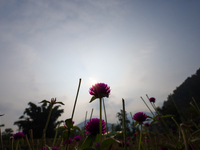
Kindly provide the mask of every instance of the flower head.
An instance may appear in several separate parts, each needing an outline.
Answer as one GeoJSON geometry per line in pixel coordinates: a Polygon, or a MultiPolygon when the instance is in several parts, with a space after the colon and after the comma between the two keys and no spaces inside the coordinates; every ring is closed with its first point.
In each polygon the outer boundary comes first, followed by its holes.
{"type": "Polygon", "coordinates": [[[59,148],[55,146],[54,147],[53,145],[52,150],[59,150],[59,148]]]}
{"type": "Polygon", "coordinates": [[[134,120],[139,122],[139,124],[141,124],[146,120],[147,116],[146,114],[142,112],[137,112],[139,113],[136,113],[133,117],[134,120]]]}
{"type": "Polygon", "coordinates": [[[136,136],[137,134],[138,133],[134,133],[133,136],[136,136]]]}
{"type": "Polygon", "coordinates": [[[149,127],[151,125],[148,123],[143,124],[147,127],[149,127]]]}
{"type": "Polygon", "coordinates": [[[160,150],[168,150],[168,148],[166,147],[160,147],[160,150]]]}
{"type": "Polygon", "coordinates": [[[76,140],[77,142],[81,140],[81,136],[75,136],[74,138],[75,142],[76,140]]]}
{"type": "Polygon", "coordinates": [[[126,138],[129,140],[132,138],[128,137],[126,138]]]}
{"type": "Polygon", "coordinates": [[[97,142],[96,144],[99,148],[100,147],[100,143],[97,142]]]}
{"type": "MultiPolygon", "coordinates": [[[[71,144],[72,143],[72,139],[70,138],[69,137],[68,144],[71,144]]],[[[67,140],[65,140],[64,143],[65,145],[67,142],[67,140]]]]}
{"type": "Polygon", "coordinates": [[[94,86],[93,84],[89,91],[89,93],[95,97],[96,98],[98,98],[109,97],[110,91],[111,91],[109,86],[106,85],[108,84],[102,83],[96,83],[94,86]]]}
{"type": "MultiPolygon", "coordinates": [[[[124,141],[120,141],[120,143],[118,143],[119,148],[120,147],[124,147],[125,146],[125,142],[124,141]]],[[[126,146],[129,147],[130,145],[130,143],[128,142],[126,142],[126,146]]]]}
{"type": "Polygon", "coordinates": [[[176,130],[172,130],[172,133],[175,134],[176,134],[176,130]]]}
{"type": "Polygon", "coordinates": [[[56,103],[56,98],[54,99],[55,98],[51,98],[51,100],[50,104],[52,105],[56,103]]]}
{"type": "MultiPolygon", "coordinates": [[[[90,119],[87,123],[85,127],[87,135],[88,134],[99,134],[100,133],[99,129],[100,130],[99,128],[100,124],[100,119],[96,118],[92,118],[94,119],[90,119]]],[[[103,134],[106,133],[106,126],[104,125],[106,125],[103,119],[102,122],[102,132],[103,134]]]]}
{"type": "Polygon", "coordinates": [[[155,100],[157,100],[153,97],[152,97],[148,99],[150,100],[148,101],[155,103],[155,100]]]}
{"type": "Polygon", "coordinates": [[[25,136],[24,133],[20,132],[19,132],[13,135],[14,140],[15,139],[21,139],[25,136]]]}

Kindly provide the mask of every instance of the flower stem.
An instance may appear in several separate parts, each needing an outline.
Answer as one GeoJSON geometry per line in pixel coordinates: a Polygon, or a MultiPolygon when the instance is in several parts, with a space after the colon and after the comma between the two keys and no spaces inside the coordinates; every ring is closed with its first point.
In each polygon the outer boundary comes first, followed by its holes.
{"type": "Polygon", "coordinates": [[[142,123],[141,125],[140,138],[139,142],[139,146],[138,150],[140,150],[142,137],[142,123]]]}
{"type": "Polygon", "coordinates": [[[99,125],[100,131],[100,138],[99,139],[101,144],[102,136],[102,98],[100,98],[100,127],[99,125]]]}
{"type": "Polygon", "coordinates": [[[46,132],[50,118],[52,112],[53,104],[50,104],[50,109],[47,120],[45,127],[43,131],[43,137],[42,135],[43,142],[43,146],[42,144],[43,148],[45,144],[46,144],[45,139],[46,132]]]}
{"type": "Polygon", "coordinates": [[[19,139],[18,138],[16,146],[16,150],[18,150],[19,143],[19,139]]]}
{"type": "Polygon", "coordinates": [[[92,109],[90,117],[90,121],[92,119],[93,111],[93,107],[92,109]]]}
{"type": "Polygon", "coordinates": [[[106,125],[107,137],[108,135],[108,130],[107,119],[105,106],[104,99],[103,100],[103,104],[105,116],[106,125]]]}
{"type": "Polygon", "coordinates": [[[78,88],[77,92],[74,105],[71,118],[72,118],[73,121],[73,119],[75,109],[78,96],[81,83],[81,79],[80,77],[79,82],[78,88]]]}
{"type": "Polygon", "coordinates": [[[124,134],[124,141],[125,145],[124,143],[125,147],[125,150],[127,150],[127,146],[126,137],[126,125],[125,120],[126,122],[125,113],[125,104],[124,99],[122,99],[123,111],[123,128],[124,132],[123,130],[124,134]]]}
{"type": "Polygon", "coordinates": [[[147,107],[154,117],[155,117],[155,116],[151,110],[142,97],[141,98],[147,107]]]}

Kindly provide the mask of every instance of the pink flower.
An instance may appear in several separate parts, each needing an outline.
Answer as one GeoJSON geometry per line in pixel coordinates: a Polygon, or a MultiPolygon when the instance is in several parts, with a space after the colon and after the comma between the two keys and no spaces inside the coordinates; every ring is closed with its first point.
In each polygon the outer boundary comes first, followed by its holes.
{"type": "Polygon", "coordinates": [[[76,136],[75,135],[74,140],[78,141],[77,142],[81,140],[81,136],[76,136]]]}
{"type": "MultiPolygon", "coordinates": [[[[96,118],[92,118],[94,119],[90,119],[89,122],[88,121],[85,127],[86,132],[87,131],[86,133],[89,134],[99,134],[100,133],[99,129],[100,130],[99,128],[100,124],[100,119],[96,118]]],[[[106,122],[105,124],[104,120],[102,120],[102,132],[103,134],[106,133],[106,122]]]]}
{"type": "Polygon", "coordinates": [[[155,103],[155,100],[157,100],[153,97],[152,97],[148,100],[151,102],[155,103]]]}
{"type": "Polygon", "coordinates": [[[56,103],[56,98],[54,99],[55,98],[51,98],[51,100],[50,104],[52,105],[56,103]]]}
{"type": "Polygon", "coordinates": [[[136,113],[133,117],[134,120],[138,122],[140,123],[138,124],[141,124],[146,120],[147,116],[146,114],[142,112],[137,112],[139,113],[136,113]]]}
{"type": "Polygon", "coordinates": [[[19,132],[13,135],[14,140],[15,139],[21,139],[25,136],[24,133],[20,132],[19,132]]]}
{"type": "Polygon", "coordinates": [[[93,84],[89,91],[89,93],[94,96],[96,97],[94,98],[98,98],[109,97],[110,91],[111,91],[109,86],[106,85],[108,84],[102,83],[96,83],[94,86],[93,84]]]}

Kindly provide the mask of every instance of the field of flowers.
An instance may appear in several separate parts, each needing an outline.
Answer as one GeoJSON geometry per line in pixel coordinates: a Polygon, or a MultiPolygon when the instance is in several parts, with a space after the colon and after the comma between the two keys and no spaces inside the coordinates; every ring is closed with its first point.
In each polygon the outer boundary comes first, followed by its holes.
{"type": "MultiPolygon", "coordinates": [[[[153,117],[148,116],[142,112],[138,112],[133,115],[132,118],[135,123],[134,126],[139,127],[140,131],[135,133],[131,136],[127,136],[126,130],[125,113],[125,102],[122,98],[123,122],[123,127],[121,133],[116,133],[113,135],[107,133],[107,119],[102,120],[102,113],[104,112],[106,117],[106,111],[107,110],[103,109],[104,103],[104,97],[109,97],[111,90],[107,84],[103,83],[97,83],[89,89],[89,93],[92,97],[91,98],[90,103],[95,100],[99,100],[99,118],[91,118],[85,125],[84,129],[81,130],[80,128],[74,125],[73,117],[74,115],[77,100],[81,83],[81,79],[80,79],[71,118],[66,119],[64,124],[56,129],[56,134],[54,139],[46,139],[46,133],[49,122],[49,119],[51,115],[52,108],[57,104],[63,105],[62,101],[57,103],[56,98],[52,98],[51,101],[44,100],[40,103],[47,103],[50,105],[50,109],[49,113],[43,133],[41,139],[33,139],[32,131],[30,129],[30,134],[28,139],[28,136],[21,132],[15,133],[9,140],[3,141],[1,135],[1,149],[4,150],[27,150],[94,150],[196,150],[200,149],[200,122],[196,123],[192,121],[185,123],[178,124],[175,119],[173,115],[164,115],[160,114],[155,105],[156,98],[152,97],[149,98],[146,94],[148,100],[154,109],[155,110],[151,110],[150,108],[142,97],[141,98],[151,113],[153,117]],[[175,122],[177,126],[177,130],[170,129],[165,121],[165,118],[171,118],[175,122]],[[155,132],[150,131],[149,128],[159,121],[162,126],[163,131],[161,134],[155,127],[155,132]],[[79,135],[72,137],[73,130],[79,130],[79,135]],[[58,136],[58,131],[62,131],[62,136],[58,136]]],[[[194,98],[191,105],[200,117],[200,110],[194,98]]]]}

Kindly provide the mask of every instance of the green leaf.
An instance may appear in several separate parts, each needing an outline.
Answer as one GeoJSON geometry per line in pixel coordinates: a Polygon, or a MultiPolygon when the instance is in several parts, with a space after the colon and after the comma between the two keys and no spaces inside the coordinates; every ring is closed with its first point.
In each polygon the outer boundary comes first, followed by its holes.
{"type": "Polygon", "coordinates": [[[24,143],[24,139],[22,137],[20,140],[19,138],[19,142],[23,144],[24,143]]]}
{"type": "Polygon", "coordinates": [[[58,104],[57,103],[62,105],[66,105],[65,104],[61,102],[57,102],[54,104],[58,104]]]}
{"type": "Polygon", "coordinates": [[[64,141],[68,139],[69,138],[68,133],[68,131],[66,129],[64,132],[63,130],[62,136],[64,141]]]}
{"type": "Polygon", "coordinates": [[[94,96],[93,96],[90,101],[89,103],[90,103],[96,99],[98,99],[94,96]]]}
{"type": "Polygon", "coordinates": [[[162,118],[175,117],[175,115],[164,115],[166,116],[162,116],[162,118]]]}
{"type": "Polygon", "coordinates": [[[51,103],[49,101],[45,100],[42,101],[38,103],[51,103]]]}
{"type": "Polygon", "coordinates": [[[65,121],[65,125],[69,128],[67,129],[73,128],[72,118],[67,119],[65,121]]]}
{"type": "Polygon", "coordinates": [[[150,124],[152,125],[154,123],[158,121],[159,120],[153,120],[150,124]]]}
{"type": "Polygon", "coordinates": [[[137,121],[135,121],[134,126],[135,128],[139,122],[137,121]]]}
{"type": "Polygon", "coordinates": [[[110,146],[110,145],[118,142],[116,140],[112,138],[107,138],[109,139],[105,139],[104,142],[103,140],[100,146],[100,148],[101,150],[108,146],[110,146]]]}
{"type": "Polygon", "coordinates": [[[147,116],[147,118],[149,118],[154,119],[150,116],[147,116]]]}
{"type": "Polygon", "coordinates": [[[67,129],[63,126],[61,126],[56,129],[57,130],[62,130],[67,129]]]}
{"type": "Polygon", "coordinates": [[[73,129],[78,129],[76,130],[81,131],[81,129],[77,126],[73,126],[73,129]]]}
{"type": "Polygon", "coordinates": [[[196,139],[192,139],[191,142],[195,142],[199,140],[200,140],[200,138],[194,138],[196,139]]]}
{"type": "Polygon", "coordinates": [[[88,136],[87,137],[84,142],[82,146],[82,149],[89,147],[91,147],[96,138],[96,135],[91,134],[88,136]]]}

